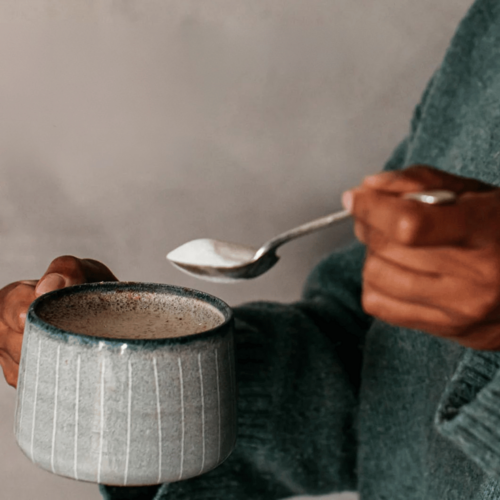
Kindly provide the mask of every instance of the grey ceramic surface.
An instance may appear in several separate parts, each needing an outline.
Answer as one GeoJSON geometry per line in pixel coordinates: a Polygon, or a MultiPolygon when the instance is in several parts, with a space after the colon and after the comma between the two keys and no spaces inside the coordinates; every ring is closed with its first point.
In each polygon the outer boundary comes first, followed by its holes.
{"type": "Polygon", "coordinates": [[[233,451],[236,435],[236,398],[231,311],[223,302],[200,292],[165,285],[106,283],[95,285],[84,285],[51,293],[41,297],[31,306],[27,319],[22,354],[16,415],[16,438],[23,452],[37,465],[54,473],[80,480],[117,485],[138,485],[177,481],[204,473],[220,464],[233,451]],[[131,340],[100,338],[71,333],[46,324],[37,313],[40,309],[56,308],[61,299],[91,293],[113,295],[117,287],[145,297],[155,294],[170,294],[210,303],[225,315],[221,325],[207,332],[181,337],[150,340],[131,340]]]}

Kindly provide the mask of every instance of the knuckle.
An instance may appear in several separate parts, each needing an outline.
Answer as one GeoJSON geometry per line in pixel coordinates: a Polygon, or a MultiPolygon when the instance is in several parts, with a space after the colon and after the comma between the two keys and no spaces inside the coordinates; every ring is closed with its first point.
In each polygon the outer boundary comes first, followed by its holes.
{"type": "Polygon", "coordinates": [[[366,244],[368,239],[367,236],[364,224],[358,221],[357,220],[354,226],[354,232],[357,239],[361,242],[366,244]]]}
{"type": "Polygon", "coordinates": [[[365,284],[364,289],[364,294],[369,294],[373,293],[369,287],[369,283],[377,283],[379,274],[379,271],[377,263],[372,256],[368,254],[364,265],[362,275],[363,273],[363,280],[365,284]]]}
{"type": "Polygon", "coordinates": [[[365,220],[368,215],[368,207],[369,203],[367,200],[367,191],[361,188],[356,188],[351,191],[353,196],[351,213],[358,219],[365,220]]]}
{"type": "Polygon", "coordinates": [[[51,263],[49,267],[49,272],[55,272],[72,277],[78,279],[84,279],[85,275],[84,270],[84,266],[82,260],[76,257],[69,255],[66,255],[55,258],[51,263]]]}
{"type": "Polygon", "coordinates": [[[365,312],[370,315],[375,315],[379,312],[378,302],[379,304],[378,298],[376,293],[370,289],[365,287],[362,296],[362,307],[365,312]]]}
{"type": "Polygon", "coordinates": [[[418,242],[420,236],[422,231],[422,219],[416,211],[412,210],[405,210],[397,221],[395,229],[395,238],[401,243],[405,245],[412,245],[418,242]]]}
{"type": "Polygon", "coordinates": [[[77,268],[81,267],[81,261],[79,258],[69,255],[63,255],[65,256],[60,256],[54,259],[51,264],[52,265],[64,268],[77,268]]]}

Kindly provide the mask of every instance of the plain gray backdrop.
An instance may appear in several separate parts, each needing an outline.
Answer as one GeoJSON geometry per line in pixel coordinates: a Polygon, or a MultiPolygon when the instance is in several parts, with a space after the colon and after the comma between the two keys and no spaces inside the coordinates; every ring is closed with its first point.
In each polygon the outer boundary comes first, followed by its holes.
{"type": "MultiPolygon", "coordinates": [[[[233,304],[259,299],[287,301],[298,299],[305,276],[322,256],[353,238],[349,222],[283,247],[278,267],[255,281],[231,286],[212,285],[186,277],[166,264],[165,253],[187,240],[206,236],[257,245],[285,229],[340,208],[340,192],[381,169],[386,159],[406,133],[410,116],[426,83],[441,60],[452,35],[471,0],[178,0],[0,0],[0,278],[2,286],[14,280],[38,278],[55,255],[68,254],[99,259],[108,264],[120,279],[181,284],[210,292],[233,304]]],[[[0,381],[0,498],[5,499],[100,499],[96,486],[74,482],[40,471],[18,451],[12,435],[15,391],[0,381]]]]}

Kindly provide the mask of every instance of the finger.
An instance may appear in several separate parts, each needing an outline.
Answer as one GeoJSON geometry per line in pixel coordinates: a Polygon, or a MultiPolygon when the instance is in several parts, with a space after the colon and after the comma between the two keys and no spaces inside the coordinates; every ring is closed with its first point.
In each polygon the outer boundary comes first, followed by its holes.
{"type": "Polygon", "coordinates": [[[351,213],[356,219],[373,228],[383,233],[387,238],[406,245],[445,244],[444,242],[451,244],[460,243],[467,235],[464,229],[466,215],[461,204],[437,206],[431,206],[412,200],[407,200],[391,193],[361,188],[352,191],[351,213]]]}
{"type": "Polygon", "coordinates": [[[35,298],[35,286],[19,283],[15,283],[7,288],[0,304],[0,320],[11,330],[18,332],[22,332],[24,328],[27,310],[35,298]]]}
{"type": "Polygon", "coordinates": [[[456,342],[465,347],[477,350],[483,350],[500,351],[500,339],[499,318],[482,324],[475,324],[470,327],[464,327],[459,322],[455,322],[453,316],[448,316],[445,312],[416,305],[409,305],[397,299],[386,297],[382,295],[377,295],[368,287],[366,291],[366,298],[364,298],[365,310],[370,314],[390,324],[426,332],[435,336],[443,337],[456,342]],[[384,310],[389,311],[384,314],[384,310]]]}
{"type": "Polygon", "coordinates": [[[367,246],[370,254],[376,255],[392,264],[401,266],[418,273],[449,275],[479,285],[496,285],[500,280],[500,248],[495,245],[484,249],[480,248],[445,246],[426,247],[419,246],[415,247],[403,245],[389,239],[381,232],[358,221],[354,225],[356,237],[367,246]]]}
{"type": "Polygon", "coordinates": [[[470,191],[475,192],[487,191],[492,189],[493,187],[474,179],[455,175],[424,165],[416,165],[403,170],[384,172],[374,175],[366,177],[363,182],[363,186],[373,189],[386,191],[399,192],[399,193],[443,189],[452,191],[458,194],[470,191]]]}
{"type": "Polygon", "coordinates": [[[2,351],[0,351],[0,365],[3,371],[6,382],[10,385],[15,388],[17,387],[18,376],[19,368],[19,364],[15,362],[12,358],[2,351]]]}
{"type": "MultiPolygon", "coordinates": [[[[363,222],[358,219],[355,219],[354,226],[354,233],[356,237],[360,242],[365,244],[366,246],[368,243],[368,232],[372,232],[370,230],[371,228],[363,222]]],[[[373,233],[374,232],[376,231],[372,229],[373,233]]],[[[383,239],[386,240],[386,238],[383,239]]]]}
{"type": "Polygon", "coordinates": [[[444,310],[430,306],[406,302],[393,297],[386,296],[366,283],[363,287],[362,304],[363,308],[367,314],[371,315],[389,324],[406,328],[424,331],[431,334],[447,337],[451,337],[456,335],[456,327],[452,317],[444,310]]]}
{"type": "Polygon", "coordinates": [[[22,332],[15,331],[3,324],[0,328],[0,350],[8,354],[15,362],[19,363],[20,361],[22,348],[23,336],[22,332]]]}
{"type": "Polygon", "coordinates": [[[495,190],[488,193],[468,193],[461,196],[454,204],[435,206],[426,204],[413,200],[406,200],[398,195],[363,188],[359,188],[348,193],[352,196],[350,211],[356,219],[382,232],[387,238],[405,245],[416,246],[459,245],[479,245],[497,238],[497,230],[500,225],[498,214],[500,206],[500,190],[495,190]]]}
{"type": "Polygon", "coordinates": [[[36,288],[36,296],[55,290],[69,286],[85,283],[104,281],[118,281],[115,275],[103,264],[97,261],[90,259],[81,259],[71,256],[63,256],[54,260],[49,266],[46,272],[39,282],[36,288]]]}
{"type": "Polygon", "coordinates": [[[498,307],[499,298],[498,293],[490,287],[478,286],[453,275],[446,275],[418,273],[403,267],[398,264],[391,263],[373,254],[368,254],[363,271],[363,283],[380,294],[406,303],[424,306],[442,310],[454,319],[456,327],[465,328],[470,325],[485,322],[498,307]]]}
{"type": "Polygon", "coordinates": [[[389,262],[372,253],[368,253],[363,270],[363,285],[368,286],[379,293],[405,302],[429,306],[442,308],[442,305],[432,300],[435,293],[443,288],[445,278],[437,274],[430,274],[418,273],[410,269],[405,268],[400,265],[389,262]]]}

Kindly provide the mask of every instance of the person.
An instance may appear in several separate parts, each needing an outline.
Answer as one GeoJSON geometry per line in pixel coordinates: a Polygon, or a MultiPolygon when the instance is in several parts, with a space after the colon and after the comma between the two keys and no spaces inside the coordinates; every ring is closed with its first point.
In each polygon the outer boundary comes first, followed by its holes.
{"type": "MultiPolygon", "coordinates": [[[[398,146],[382,173],[365,179],[361,185],[344,194],[344,204],[355,217],[355,232],[359,242],[324,259],[309,276],[301,301],[289,304],[259,302],[235,307],[236,347],[239,390],[239,436],[235,451],[223,465],[202,476],[174,484],[137,488],[100,487],[105,499],[184,500],[188,499],[265,500],[349,490],[359,491],[362,500],[500,500],[500,48],[500,3],[496,0],[476,0],[460,25],[443,62],[431,80],[414,115],[408,137],[398,146]],[[404,198],[403,193],[443,188],[457,193],[457,202],[440,206],[425,205],[404,198]]],[[[15,282],[0,291],[0,360],[7,382],[16,385],[24,320],[29,303],[40,294],[75,283],[117,279],[107,267],[93,260],[65,256],[53,260],[41,280],[15,282]]]]}

